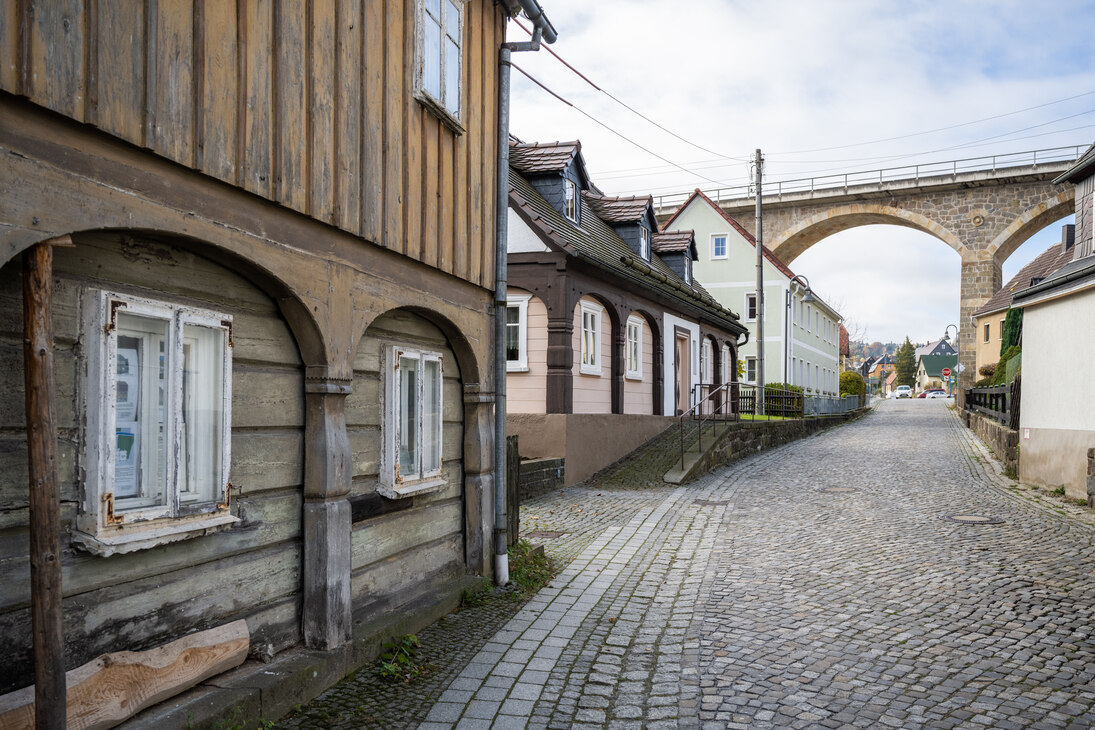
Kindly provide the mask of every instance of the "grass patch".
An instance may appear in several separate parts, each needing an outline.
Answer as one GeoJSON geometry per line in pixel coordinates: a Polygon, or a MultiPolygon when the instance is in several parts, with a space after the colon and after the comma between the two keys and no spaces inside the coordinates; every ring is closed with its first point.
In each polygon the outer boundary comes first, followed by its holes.
{"type": "Polygon", "coordinates": [[[508,549],[509,558],[510,578],[515,587],[526,597],[533,595],[541,588],[548,584],[555,575],[555,566],[551,558],[547,556],[542,547],[535,548],[526,540],[522,539],[508,549]]]}
{"type": "Polygon", "coordinates": [[[393,640],[384,645],[384,650],[376,662],[377,675],[388,681],[407,683],[434,672],[433,666],[420,660],[418,655],[420,647],[419,639],[414,634],[408,634],[393,640]]]}

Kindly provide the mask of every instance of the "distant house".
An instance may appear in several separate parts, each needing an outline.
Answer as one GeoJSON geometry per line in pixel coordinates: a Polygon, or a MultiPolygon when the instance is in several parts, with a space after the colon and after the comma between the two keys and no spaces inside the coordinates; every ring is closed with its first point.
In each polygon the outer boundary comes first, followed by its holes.
{"type": "Polygon", "coordinates": [[[946,338],[942,338],[928,343],[915,349],[915,360],[918,362],[924,355],[952,355],[957,354],[956,351],[946,338]]]}
{"type": "Polygon", "coordinates": [[[896,372],[896,361],[894,356],[886,354],[866,361],[861,372],[867,381],[870,392],[878,392],[883,395],[888,394],[887,385],[889,375],[896,372]]]}
{"type": "MultiPolygon", "coordinates": [[[[765,364],[764,379],[765,383],[784,382],[803,387],[808,393],[836,395],[839,390],[839,330],[841,315],[811,291],[807,294],[805,282],[765,246],[763,251],[765,364]]],[[[724,306],[743,313],[743,318],[750,331],[750,340],[742,347],[741,354],[746,363],[744,382],[757,382],[757,353],[756,239],[701,191],[696,190],[663,225],[664,231],[676,228],[694,230],[698,252],[694,276],[724,306]]]]}
{"type": "Polygon", "coordinates": [[[1075,184],[1075,239],[1070,260],[1041,281],[1013,295],[1012,306],[1023,308],[1021,400],[1020,421],[1020,478],[1026,482],[1048,486],[1063,485],[1069,497],[1090,499],[1089,450],[1095,447],[1095,380],[1091,375],[1091,364],[1095,362],[1095,268],[1095,145],[1091,146],[1070,170],[1053,181],[1075,184]]]}
{"type": "Polygon", "coordinates": [[[749,332],[733,312],[719,304],[691,275],[697,252],[693,231],[658,232],[651,197],[606,197],[590,182],[578,142],[532,144],[513,141],[510,148],[508,250],[507,430],[518,437],[522,457],[566,457],[566,483],[576,483],[623,456],[673,423],[672,417],[691,408],[707,387],[735,381],[739,343],[749,332]]]}
{"type": "Polygon", "coordinates": [[[914,387],[917,392],[921,392],[929,388],[944,388],[949,393],[953,392],[948,378],[944,377],[942,371],[948,368],[952,374],[958,363],[957,354],[929,354],[921,357],[918,362],[914,387]]]}
{"type": "Polygon", "coordinates": [[[999,362],[1004,322],[1013,297],[1017,294],[1044,281],[1048,276],[1074,258],[1075,224],[1062,225],[1062,241],[1050,247],[1026,265],[973,314],[976,336],[976,367],[979,373],[982,366],[999,362]]]}

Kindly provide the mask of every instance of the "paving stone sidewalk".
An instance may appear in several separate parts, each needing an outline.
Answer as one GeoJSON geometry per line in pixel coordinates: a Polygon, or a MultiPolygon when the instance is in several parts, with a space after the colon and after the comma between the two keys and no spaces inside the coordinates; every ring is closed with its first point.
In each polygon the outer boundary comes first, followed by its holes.
{"type": "Polygon", "coordinates": [[[942,401],[886,402],[866,418],[733,464],[685,487],[636,491],[569,488],[522,506],[523,529],[565,533],[546,541],[547,549],[569,563],[555,581],[523,608],[468,638],[431,691],[438,701],[416,700],[395,711],[403,722],[382,727],[463,728],[865,728],[884,727],[1089,728],[1095,724],[1095,530],[1088,522],[1018,497],[987,459],[985,450],[942,401]]]}

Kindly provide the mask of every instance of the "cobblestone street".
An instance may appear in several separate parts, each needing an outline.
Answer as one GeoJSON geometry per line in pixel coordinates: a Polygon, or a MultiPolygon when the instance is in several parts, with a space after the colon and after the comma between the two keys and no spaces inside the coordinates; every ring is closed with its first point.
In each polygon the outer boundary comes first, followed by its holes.
{"type": "Polygon", "coordinates": [[[489,608],[479,620],[466,610],[421,634],[440,670],[419,687],[388,687],[372,679],[347,680],[283,723],[287,727],[555,728],[952,728],[1089,728],[1095,725],[1095,531],[1090,511],[1034,501],[1000,473],[985,449],[940,400],[886,401],[863,419],[735,463],[679,489],[564,489],[522,505],[522,530],[563,534],[543,540],[563,568],[551,585],[520,609],[489,608]]]}

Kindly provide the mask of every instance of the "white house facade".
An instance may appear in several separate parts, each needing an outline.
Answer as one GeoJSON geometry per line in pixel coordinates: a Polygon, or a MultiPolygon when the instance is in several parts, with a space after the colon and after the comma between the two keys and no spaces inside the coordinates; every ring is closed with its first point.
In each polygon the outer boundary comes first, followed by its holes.
{"type": "MultiPolygon", "coordinates": [[[[839,348],[841,315],[809,290],[803,277],[799,277],[766,248],[764,254],[764,383],[784,382],[802,387],[809,393],[826,395],[839,393],[839,348]]],[[[694,231],[698,257],[693,266],[695,279],[722,305],[741,313],[743,323],[749,328],[751,339],[738,350],[744,364],[743,383],[757,383],[756,243],[753,236],[698,189],[665,223],[663,229],[690,229],[694,231]]]]}

